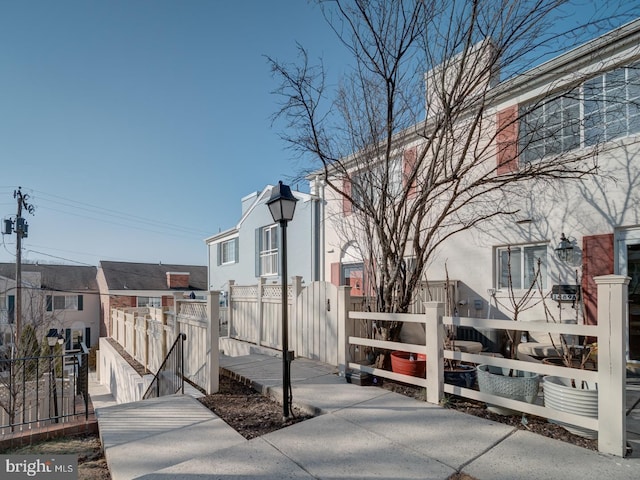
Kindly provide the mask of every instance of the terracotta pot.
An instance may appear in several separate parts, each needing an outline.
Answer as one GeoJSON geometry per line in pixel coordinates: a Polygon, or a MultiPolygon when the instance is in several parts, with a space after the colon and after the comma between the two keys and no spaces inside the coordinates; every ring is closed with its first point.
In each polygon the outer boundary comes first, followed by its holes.
{"type": "Polygon", "coordinates": [[[391,353],[391,366],[393,372],[411,376],[425,378],[426,370],[426,355],[422,354],[412,354],[408,352],[396,351],[391,353]],[[414,359],[410,360],[412,356],[414,359]]]}

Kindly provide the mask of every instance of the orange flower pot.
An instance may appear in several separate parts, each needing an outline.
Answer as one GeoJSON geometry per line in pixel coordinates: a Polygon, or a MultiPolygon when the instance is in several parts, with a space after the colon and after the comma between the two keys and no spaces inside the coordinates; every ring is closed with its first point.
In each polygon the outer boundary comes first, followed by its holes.
{"type": "Polygon", "coordinates": [[[412,354],[408,352],[398,351],[393,351],[391,354],[391,366],[393,372],[411,376],[425,378],[426,370],[426,355],[422,354],[412,354]],[[410,360],[411,356],[413,356],[414,360],[410,360]]]}

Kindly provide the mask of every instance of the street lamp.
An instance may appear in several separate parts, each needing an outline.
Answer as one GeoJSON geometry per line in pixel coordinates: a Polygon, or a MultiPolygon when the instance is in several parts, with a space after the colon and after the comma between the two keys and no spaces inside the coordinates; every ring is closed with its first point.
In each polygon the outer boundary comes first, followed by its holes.
{"type": "Polygon", "coordinates": [[[294,353],[288,351],[288,294],[287,263],[287,244],[286,231],[287,223],[292,220],[294,213],[297,200],[293,195],[289,186],[285,185],[280,181],[278,185],[272,189],[271,196],[267,203],[274,221],[280,224],[281,230],[281,268],[282,290],[282,345],[283,367],[283,420],[287,420],[290,416],[289,405],[289,393],[291,388],[290,375],[290,363],[293,359],[294,353]]]}
{"type": "Polygon", "coordinates": [[[58,333],[58,329],[50,329],[46,337],[49,348],[50,354],[49,359],[50,373],[50,377],[52,384],[53,399],[54,409],[54,413],[55,423],[59,423],[58,412],[57,389],[57,382],[55,376],[55,371],[53,365],[53,351],[56,344],[62,345],[64,343],[64,339],[62,335],[58,333]]]}

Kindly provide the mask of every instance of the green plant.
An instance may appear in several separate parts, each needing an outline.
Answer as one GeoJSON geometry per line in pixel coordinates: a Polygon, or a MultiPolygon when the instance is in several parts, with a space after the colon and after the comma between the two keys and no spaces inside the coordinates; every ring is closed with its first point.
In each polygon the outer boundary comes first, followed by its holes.
{"type": "Polygon", "coordinates": [[[97,361],[97,353],[99,349],[99,347],[97,344],[90,348],[88,355],[88,359],[89,367],[92,371],[96,369],[97,361]]]}
{"type": "Polygon", "coordinates": [[[26,325],[22,330],[18,347],[18,358],[24,358],[24,370],[23,375],[26,380],[31,380],[35,379],[38,373],[38,366],[39,346],[36,335],[35,328],[31,325],[26,325]]]}
{"type": "MultiPolygon", "coordinates": [[[[590,342],[588,337],[583,337],[581,341],[573,335],[560,334],[557,338],[549,334],[550,341],[558,357],[566,368],[575,368],[584,369],[588,367],[597,367],[597,342],[590,342]]],[[[560,299],[558,305],[559,319],[552,311],[547,304],[545,296],[543,302],[546,323],[562,323],[561,316],[562,312],[560,299]]],[[[580,309],[583,305],[581,296],[579,292],[573,306],[575,311],[575,323],[578,324],[578,317],[580,309]]],[[[578,275],[576,270],[576,285],[579,285],[578,275]]],[[[572,386],[577,386],[572,378],[572,386]]]]}

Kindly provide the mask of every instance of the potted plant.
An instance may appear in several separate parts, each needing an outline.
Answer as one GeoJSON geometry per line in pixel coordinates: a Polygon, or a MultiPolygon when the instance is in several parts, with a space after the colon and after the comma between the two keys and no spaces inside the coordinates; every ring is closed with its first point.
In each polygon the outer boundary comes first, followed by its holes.
{"type": "Polygon", "coordinates": [[[391,354],[391,366],[393,372],[411,376],[425,378],[426,370],[426,355],[400,351],[393,351],[391,354]]]}
{"type": "MultiPolygon", "coordinates": [[[[444,382],[459,387],[471,388],[475,385],[477,376],[475,366],[471,365],[465,364],[457,360],[449,359],[444,358],[444,382]]],[[[460,349],[456,347],[455,335],[453,329],[447,332],[447,336],[445,337],[444,348],[455,351],[460,349]]]]}
{"type": "MultiPolygon", "coordinates": [[[[538,396],[540,377],[537,373],[507,368],[503,368],[480,363],[477,367],[477,377],[479,390],[485,393],[530,403],[534,402],[538,396]]],[[[505,306],[511,311],[513,321],[517,321],[521,313],[537,304],[531,301],[540,278],[540,259],[533,273],[533,280],[524,294],[517,296],[514,291],[511,269],[511,253],[508,247],[507,252],[507,262],[508,272],[507,276],[509,305],[505,306]]],[[[520,336],[517,331],[506,330],[507,342],[504,352],[508,357],[514,360],[518,358],[518,345],[520,341],[520,336]]],[[[488,410],[501,415],[514,415],[520,412],[508,408],[487,404],[488,410]]]]}
{"type": "MultiPolygon", "coordinates": [[[[560,411],[594,418],[598,418],[598,395],[597,384],[593,382],[578,381],[574,378],[558,376],[544,376],[543,381],[544,403],[546,407],[560,411]]],[[[562,334],[557,339],[550,335],[550,338],[557,355],[556,357],[543,359],[544,363],[557,365],[575,369],[597,370],[597,343],[588,343],[588,338],[585,337],[582,343],[576,342],[575,337],[562,334]]],[[[571,433],[586,438],[597,439],[597,431],[567,424],[562,422],[556,422],[571,433]]],[[[555,318],[546,307],[547,319],[556,322],[555,318]]],[[[580,302],[579,295],[575,302],[580,302]]]]}

